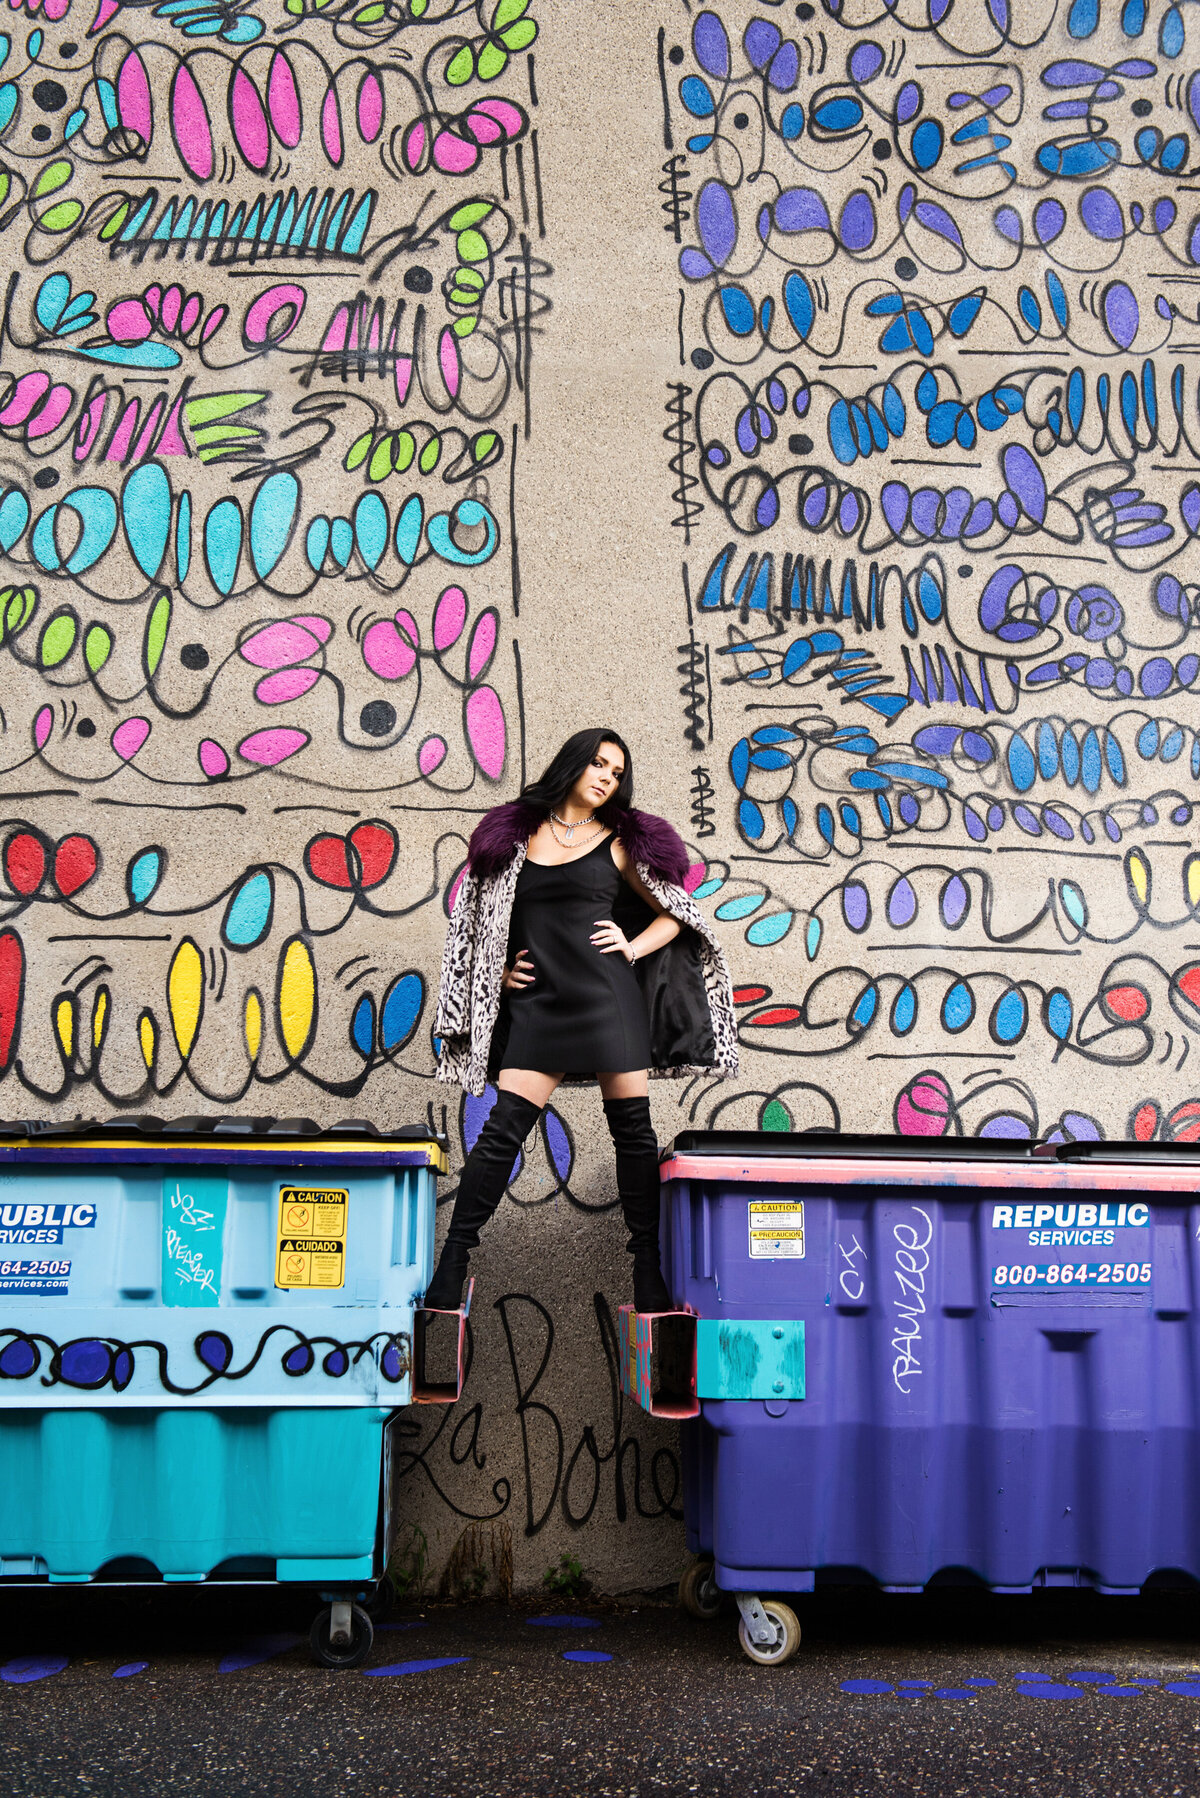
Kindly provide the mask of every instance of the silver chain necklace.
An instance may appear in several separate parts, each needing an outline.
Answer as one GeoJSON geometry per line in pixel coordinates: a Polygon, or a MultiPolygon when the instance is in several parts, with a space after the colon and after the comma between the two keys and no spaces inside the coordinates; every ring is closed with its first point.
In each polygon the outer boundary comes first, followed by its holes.
{"type": "Polygon", "coordinates": [[[558,814],[551,811],[552,833],[561,846],[569,847],[573,845],[575,831],[595,822],[596,814],[572,824],[562,819],[558,814]],[[559,837],[553,827],[557,823],[566,833],[565,842],[559,837]]]}

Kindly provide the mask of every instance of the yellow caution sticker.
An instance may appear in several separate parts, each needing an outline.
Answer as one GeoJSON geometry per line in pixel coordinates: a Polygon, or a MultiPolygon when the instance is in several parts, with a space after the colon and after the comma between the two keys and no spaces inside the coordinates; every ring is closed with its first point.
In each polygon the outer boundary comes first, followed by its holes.
{"type": "Polygon", "coordinates": [[[749,1201],[748,1206],[749,1256],[756,1259],[804,1258],[805,1250],[804,1206],[802,1201],[749,1201]]]}
{"type": "Polygon", "coordinates": [[[345,1281],[345,1252],[349,1190],[284,1185],[280,1190],[275,1286],[282,1289],[295,1288],[341,1289],[345,1281]]]}

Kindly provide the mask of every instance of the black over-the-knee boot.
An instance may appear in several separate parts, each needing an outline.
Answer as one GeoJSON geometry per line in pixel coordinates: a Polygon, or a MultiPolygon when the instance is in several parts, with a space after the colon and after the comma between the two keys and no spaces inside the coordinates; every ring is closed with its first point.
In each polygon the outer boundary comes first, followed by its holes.
{"type": "Polygon", "coordinates": [[[517,1154],[541,1114],[541,1107],[515,1093],[501,1090],[464,1166],[454,1204],[449,1229],[436,1270],[425,1294],[425,1307],[450,1311],[459,1307],[471,1251],[478,1246],[481,1229],[491,1217],[506,1189],[517,1154]]]}
{"type": "Polygon", "coordinates": [[[627,1247],[634,1260],[634,1303],[638,1312],[660,1312],[672,1309],[671,1297],[661,1271],[659,1234],[660,1212],[660,1187],[657,1143],[647,1097],[604,1100],[604,1110],[616,1152],[617,1186],[625,1221],[630,1233],[627,1247]]]}

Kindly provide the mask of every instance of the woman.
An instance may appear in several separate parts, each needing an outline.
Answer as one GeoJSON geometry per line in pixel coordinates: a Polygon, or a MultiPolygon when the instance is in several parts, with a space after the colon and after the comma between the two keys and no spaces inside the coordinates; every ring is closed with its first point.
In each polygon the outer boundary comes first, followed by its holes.
{"type": "Polygon", "coordinates": [[[499,1094],[463,1170],[445,1245],[424,1302],[432,1309],[457,1309],[471,1251],[503,1195],[519,1150],[560,1081],[598,1080],[616,1153],[617,1184],[634,1260],[634,1299],[639,1312],[671,1309],[660,1266],[658,1153],[648,1097],[648,1074],[737,1073],[736,1031],[728,973],[720,947],[683,886],[688,857],[680,837],[665,820],[632,809],[633,775],[630,751],[615,731],[579,731],[563,745],[540,779],[483,818],[470,839],[467,865],[452,912],[434,1029],[439,1041],[438,1077],[478,1095],[493,1078],[499,1094]]]}

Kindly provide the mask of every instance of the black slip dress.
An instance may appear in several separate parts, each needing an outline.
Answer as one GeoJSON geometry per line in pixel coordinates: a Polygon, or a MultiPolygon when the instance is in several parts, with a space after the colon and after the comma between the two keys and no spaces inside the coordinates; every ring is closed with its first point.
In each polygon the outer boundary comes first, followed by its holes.
{"type": "Polygon", "coordinates": [[[507,962],[511,968],[520,949],[529,952],[535,977],[532,986],[505,993],[508,1031],[499,1067],[551,1073],[627,1072],[649,1068],[651,1051],[647,1010],[634,969],[619,952],[605,954],[589,940],[598,922],[611,919],[624,882],[610,852],[611,834],[574,861],[548,867],[526,859],[519,874],[511,917],[507,962]]]}

